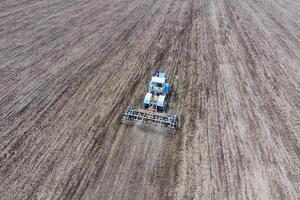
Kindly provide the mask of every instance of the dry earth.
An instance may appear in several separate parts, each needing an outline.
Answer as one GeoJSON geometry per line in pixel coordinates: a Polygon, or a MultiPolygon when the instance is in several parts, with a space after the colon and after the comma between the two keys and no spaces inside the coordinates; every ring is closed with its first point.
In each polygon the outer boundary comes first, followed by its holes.
{"type": "Polygon", "coordinates": [[[106,0],[8,0],[0,0],[0,200],[53,199],[233,199],[289,200],[300,199],[300,0],[106,0]],[[120,119],[127,105],[140,106],[151,74],[154,70],[165,70],[173,87],[170,112],[178,113],[180,126],[176,135],[170,135],[160,130],[122,125],[120,119]]]}

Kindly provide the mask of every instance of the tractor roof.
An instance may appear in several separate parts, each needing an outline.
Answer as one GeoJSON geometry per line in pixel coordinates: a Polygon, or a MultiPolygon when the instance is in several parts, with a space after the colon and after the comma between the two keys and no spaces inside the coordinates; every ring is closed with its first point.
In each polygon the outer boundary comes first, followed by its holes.
{"type": "Polygon", "coordinates": [[[157,77],[153,76],[151,82],[162,83],[162,84],[165,83],[165,78],[159,77],[157,77]]]}

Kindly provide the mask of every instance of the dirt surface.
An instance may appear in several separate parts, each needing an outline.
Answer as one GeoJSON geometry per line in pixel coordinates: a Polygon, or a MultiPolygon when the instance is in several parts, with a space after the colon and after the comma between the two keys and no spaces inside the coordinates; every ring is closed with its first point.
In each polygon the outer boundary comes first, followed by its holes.
{"type": "Polygon", "coordinates": [[[236,199],[286,200],[300,199],[300,3],[296,0],[174,0],[39,0],[1,0],[0,5],[0,200],[53,199],[236,199]],[[146,85],[155,69],[168,72],[172,88],[171,107],[168,113],[176,112],[179,118],[179,127],[176,135],[171,135],[157,129],[123,125],[119,121],[127,105],[140,106],[146,91],[146,85]]]}

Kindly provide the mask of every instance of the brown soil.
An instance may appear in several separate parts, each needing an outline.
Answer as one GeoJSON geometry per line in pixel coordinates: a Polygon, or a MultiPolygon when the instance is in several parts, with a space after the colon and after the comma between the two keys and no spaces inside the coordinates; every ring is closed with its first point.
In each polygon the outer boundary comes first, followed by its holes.
{"type": "Polygon", "coordinates": [[[129,0],[39,0],[1,0],[0,5],[0,199],[8,200],[45,199],[213,199],[253,199],[272,200],[300,199],[300,23],[300,2],[296,0],[129,0]],[[167,71],[172,88],[170,113],[176,112],[179,118],[179,127],[175,136],[158,129],[124,125],[119,122],[127,105],[137,106],[141,105],[151,73],[156,70],[167,71]]]}

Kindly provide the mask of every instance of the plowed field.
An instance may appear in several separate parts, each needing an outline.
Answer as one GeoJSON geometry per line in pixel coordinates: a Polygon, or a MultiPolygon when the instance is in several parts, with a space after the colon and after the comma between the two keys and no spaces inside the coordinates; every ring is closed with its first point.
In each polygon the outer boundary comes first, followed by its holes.
{"type": "Polygon", "coordinates": [[[55,199],[173,199],[300,200],[300,1],[296,0],[98,0],[0,0],[0,200],[55,199]],[[176,135],[172,135],[158,129],[120,124],[123,111],[128,105],[140,107],[151,75],[156,70],[167,71],[172,90],[169,113],[177,112],[179,125],[176,135]]]}

